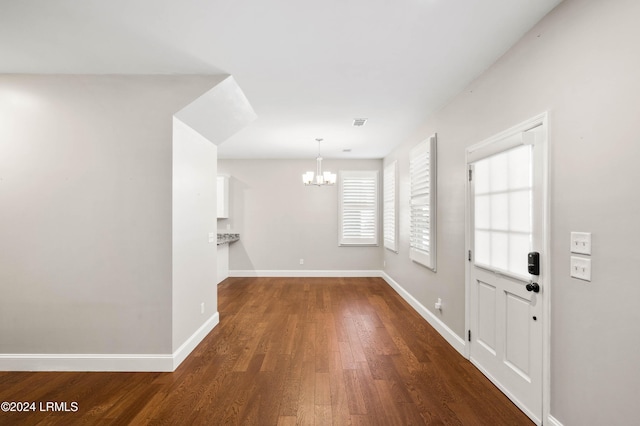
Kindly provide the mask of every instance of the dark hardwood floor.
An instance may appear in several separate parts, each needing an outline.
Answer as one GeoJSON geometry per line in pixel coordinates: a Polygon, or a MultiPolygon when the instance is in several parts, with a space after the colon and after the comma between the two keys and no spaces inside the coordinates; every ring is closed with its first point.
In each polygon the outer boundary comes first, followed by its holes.
{"type": "Polygon", "coordinates": [[[77,401],[77,412],[0,413],[0,425],[90,424],[215,425],[233,424],[252,425],[531,425],[530,421],[472,365],[461,356],[382,280],[377,278],[230,278],[218,287],[220,323],[174,373],[56,373],[0,372],[0,401],[77,401]]]}

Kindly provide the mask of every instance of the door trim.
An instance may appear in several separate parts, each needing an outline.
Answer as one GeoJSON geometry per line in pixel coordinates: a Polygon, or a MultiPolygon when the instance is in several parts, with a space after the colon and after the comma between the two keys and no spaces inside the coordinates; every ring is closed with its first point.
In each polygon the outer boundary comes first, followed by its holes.
{"type": "MultiPolygon", "coordinates": [[[[541,125],[544,138],[541,144],[542,150],[542,181],[543,224],[544,252],[540,254],[542,267],[540,272],[541,280],[545,285],[541,293],[543,321],[542,352],[542,415],[541,419],[544,423],[550,416],[550,403],[551,339],[550,314],[552,289],[550,249],[551,245],[550,232],[549,153],[548,147],[549,134],[548,112],[546,111],[469,147],[465,151],[466,174],[468,172],[470,164],[478,159],[476,154],[479,149],[486,148],[492,144],[496,144],[496,153],[504,148],[500,146],[511,137],[541,125]]],[[[465,256],[465,337],[470,329],[471,295],[471,261],[465,256]]],[[[465,254],[472,250],[471,239],[470,185],[468,178],[465,187],[465,254]]],[[[470,360],[470,342],[465,340],[464,356],[470,360]]]]}

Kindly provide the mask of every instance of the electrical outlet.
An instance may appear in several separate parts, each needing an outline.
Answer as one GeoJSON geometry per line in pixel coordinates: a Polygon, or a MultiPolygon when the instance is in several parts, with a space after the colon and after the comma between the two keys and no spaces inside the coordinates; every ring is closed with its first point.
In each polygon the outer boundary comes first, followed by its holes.
{"type": "Polygon", "coordinates": [[[438,298],[436,304],[435,302],[435,306],[434,306],[436,310],[442,310],[442,302],[441,298],[438,298]]]}
{"type": "Polygon", "coordinates": [[[302,265],[304,264],[304,259],[301,258],[299,261],[299,264],[302,265]]]}
{"type": "Polygon", "coordinates": [[[213,232],[209,232],[208,235],[208,242],[210,243],[214,243],[212,242],[216,241],[216,234],[213,232]]]}
{"type": "Polygon", "coordinates": [[[203,301],[201,304],[201,314],[204,314],[205,310],[205,304],[203,301]]]}

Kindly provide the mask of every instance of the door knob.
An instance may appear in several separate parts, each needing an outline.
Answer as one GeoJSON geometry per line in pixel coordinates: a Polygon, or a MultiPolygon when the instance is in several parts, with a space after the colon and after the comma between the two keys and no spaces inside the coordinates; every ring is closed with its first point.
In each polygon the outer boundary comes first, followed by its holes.
{"type": "Polygon", "coordinates": [[[539,283],[530,283],[526,285],[526,290],[530,292],[533,291],[534,293],[538,293],[540,290],[540,286],[537,284],[539,283]]]}

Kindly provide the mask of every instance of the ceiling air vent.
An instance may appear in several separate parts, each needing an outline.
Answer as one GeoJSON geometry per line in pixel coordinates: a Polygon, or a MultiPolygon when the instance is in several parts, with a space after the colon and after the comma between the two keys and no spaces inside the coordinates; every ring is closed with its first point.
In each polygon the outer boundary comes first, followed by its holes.
{"type": "Polygon", "coordinates": [[[368,119],[366,118],[356,118],[355,120],[354,118],[353,125],[355,127],[359,127],[364,126],[368,119]]]}

